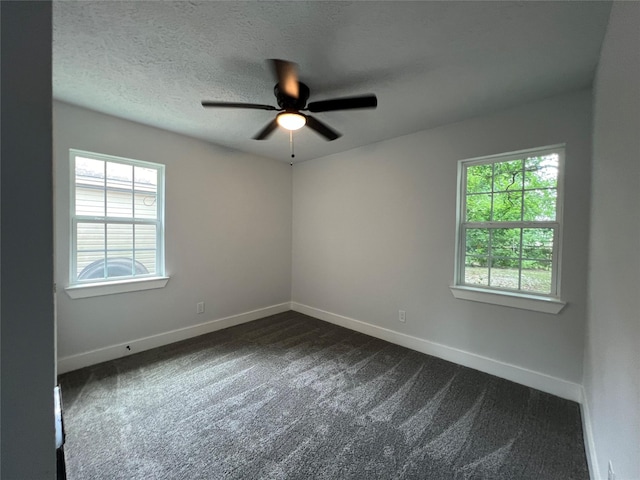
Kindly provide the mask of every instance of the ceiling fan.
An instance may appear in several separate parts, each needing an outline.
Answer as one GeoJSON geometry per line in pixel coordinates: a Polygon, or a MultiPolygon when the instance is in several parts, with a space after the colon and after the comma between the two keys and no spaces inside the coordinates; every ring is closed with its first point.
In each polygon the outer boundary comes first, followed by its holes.
{"type": "Polygon", "coordinates": [[[309,88],[303,83],[298,81],[297,64],[284,60],[272,59],[270,61],[277,80],[274,91],[279,108],[270,105],[228,102],[202,101],[202,107],[240,108],[278,111],[277,116],[252,138],[259,140],[265,140],[279,125],[290,131],[296,130],[306,125],[329,141],[339,138],[342,135],[312,116],[301,113],[301,111],[309,111],[315,113],[342,110],[373,108],[377,107],[377,97],[372,94],[350,97],[338,98],[307,103],[310,93],[309,88]]]}

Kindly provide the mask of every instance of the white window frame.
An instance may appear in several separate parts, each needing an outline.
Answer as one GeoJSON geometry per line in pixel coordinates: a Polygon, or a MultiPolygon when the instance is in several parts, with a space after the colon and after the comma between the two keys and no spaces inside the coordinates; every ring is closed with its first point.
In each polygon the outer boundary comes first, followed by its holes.
{"type": "Polygon", "coordinates": [[[165,166],[161,164],[74,149],[69,149],[70,169],[70,250],[69,273],[69,286],[65,289],[70,298],[81,298],[159,288],[165,287],[169,279],[165,274],[164,251],[165,224],[164,219],[165,183],[165,166]],[[131,218],[113,217],[101,216],[76,215],[76,182],[75,161],[76,157],[81,157],[104,161],[106,166],[108,162],[154,169],[158,172],[158,182],[156,195],[157,209],[157,215],[156,219],[135,218],[135,201],[133,207],[133,214],[131,218]],[[115,277],[100,279],[78,280],[77,263],[77,223],[119,224],[132,225],[152,225],[156,227],[156,260],[155,273],[141,274],[123,277],[115,277]]]}
{"type": "Polygon", "coordinates": [[[451,291],[456,298],[554,314],[559,313],[566,304],[561,298],[560,288],[563,216],[565,144],[548,146],[462,160],[458,161],[457,183],[456,246],[454,280],[451,291]],[[556,219],[552,221],[466,222],[466,205],[467,167],[484,164],[492,164],[522,159],[526,156],[543,156],[551,153],[558,153],[558,167],[556,213],[556,219]],[[550,228],[554,231],[553,240],[551,290],[550,294],[529,293],[521,290],[513,290],[488,286],[470,285],[465,283],[465,279],[466,229],[471,226],[477,228],[550,228]]]}

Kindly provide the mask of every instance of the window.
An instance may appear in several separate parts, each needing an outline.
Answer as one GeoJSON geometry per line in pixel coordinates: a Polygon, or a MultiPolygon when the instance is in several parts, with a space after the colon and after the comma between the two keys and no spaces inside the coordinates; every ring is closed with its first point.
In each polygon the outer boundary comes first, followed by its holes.
{"type": "Polygon", "coordinates": [[[152,279],[164,276],[163,226],[164,206],[164,165],[86,152],[71,150],[71,264],[70,285],[75,286],[107,282],[152,279]]]}
{"type": "Polygon", "coordinates": [[[561,179],[565,148],[557,146],[468,160],[459,161],[458,232],[455,286],[515,296],[540,297],[552,300],[559,298],[559,265],[561,229],[561,179]]]}

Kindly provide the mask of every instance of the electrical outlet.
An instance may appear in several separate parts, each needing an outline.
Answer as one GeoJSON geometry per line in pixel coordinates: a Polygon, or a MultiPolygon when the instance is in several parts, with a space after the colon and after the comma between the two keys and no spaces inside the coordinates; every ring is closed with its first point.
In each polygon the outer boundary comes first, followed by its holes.
{"type": "Polygon", "coordinates": [[[205,307],[205,306],[204,302],[198,302],[197,305],[197,314],[201,314],[204,313],[205,307]]]}
{"type": "Polygon", "coordinates": [[[616,477],[615,474],[611,460],[610,460],[608,464],[608,480],[615,480],[616,477]]]}
{"type": "Polygon", "coordinates": [[[398,319],[399,321],[405,323],[406,321],[406,312],[403,310],[399,310],[399,314],[398,319]]]}

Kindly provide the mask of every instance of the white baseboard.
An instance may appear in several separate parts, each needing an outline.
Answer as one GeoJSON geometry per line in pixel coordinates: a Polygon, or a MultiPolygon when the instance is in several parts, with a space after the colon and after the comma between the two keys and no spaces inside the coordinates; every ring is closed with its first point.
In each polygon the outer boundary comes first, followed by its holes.
{"type": "Polygon", "coordinates": [[[405,347],[490,374],[579,403],[582,401],[582,389],[581,385],[524,368],[472,353],[398,332],[361,321],[308,306],[295,302],[291,302],[291,309],[304,314],[405,347]]]}
{"type": "Polygon", "coordinates": [[[590,480],[601,480],[600,472],[598,466],[592,426],[589,406],[586,394],[583,387],[582,390],[582,401],[580,405],[581,411],[582,425],[586,455],[590,476],[590,480]]]}
{"type": "Polygon", "coordinates": [[[290,310],[290,301],[280,304],[258,309],[243,313],[209,321],[199,324],[174,330],[151,336],[133,340],[123,343],[61,358],[57,362],[57,373],[60,374],[88,366],[126,356],[194,337],[261,318],[290,310]]]}

